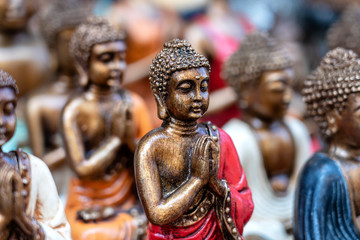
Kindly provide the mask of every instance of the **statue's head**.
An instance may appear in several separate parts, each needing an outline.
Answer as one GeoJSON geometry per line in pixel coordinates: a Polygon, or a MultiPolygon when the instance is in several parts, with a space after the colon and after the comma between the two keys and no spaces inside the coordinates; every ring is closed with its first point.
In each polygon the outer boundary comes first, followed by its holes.
{"type": "Polygon", "coordinates": [[[84,2],[76,0],[63,0],[61,1],[57,1],[50,3],[40,11],[38,16],[40,29],[42,35],[50,49],[53,49],[56,53],[56,57],[60,67],[66,70],[75,71],[74,62],[69,49],[69,43],[76,27],[84,21],[91,15],[92,9],[92,5],[86,1],[84,2]]]}
{"type": "Polygon", "coordinates": [[[338,21],[334,23],[328,31],[326,36],[327,42],[329,49],[333,49],[337,47],[341,47],[347,49],[353,50],[355,53],[360,54],[360,25],[358,24],[360,20],[360,4],[351,4],[343,11],[338,21]]]}
{"type": "Polygon", "coordinates": [[[322,60],[316,70],[309,75],[304,84],[303,93],[303,98],[306,103],[308,114],[314,119],[318,126],[321,134],[326,142],[330,142],[336,138],[349,143],[360,143],[360,60],[355,52],[341,48],[337,48],[328,52],[322,60]]]}
{"type": "Polygon", "coordinates": [[[254,33],[247,36],[242,43],[240,47],[228,60],[225,64],[222,73],[223,77],[236,92],[239,100],[239,106],[245,111],[250,111],[260,117],[268,119],[277,119],[281,118],[285,115],[291,99],[291,87],[293,75],[292,67],[292,63],[285,49],[281,47],[276,41],[264,33],[254,33]]]}
{"type": "Polygon", "coordinates": [[[16,123],[16,118],[15,111],[17,100],[16,96],[18,93],[18,89],[15,81],[9,73],[0,70],[0,126],[0,147],[4,145],[8,141],[10,140],[13,135],[15,131],[16,123]]]}
{"type": "Polygon", "coordinates": [[[126,65],[126,52],[125,33],[113,27],[105,18],[93,16],[89,18],[76,29],[70,44],[70,49],[79,67],[79,69],[85,73],[90,84],[94,84],[102,87],[117,86],[121,83],[126,65]]]}
{"type": "Polygon", "coordinates": [[[191,121],[199,119],[207,110],[209,102],[209,96],[208,91],[210,64],[208,60],[202,55],[196,52],[186,40],[174,39],[164,44],[164,47],[158,55],[154,58],[150,67],[150,82],[152,91],[158,106],[158,115],[160,119],[165,120],[170,117],[183,121],[191,121]]]}
{"type": "Polygon", "coordinates": [[[31,0],[0,0],[0,29],[4,31],[15,31],[26,28],[28,21],[35,11],[35,1],[31,0]]]}

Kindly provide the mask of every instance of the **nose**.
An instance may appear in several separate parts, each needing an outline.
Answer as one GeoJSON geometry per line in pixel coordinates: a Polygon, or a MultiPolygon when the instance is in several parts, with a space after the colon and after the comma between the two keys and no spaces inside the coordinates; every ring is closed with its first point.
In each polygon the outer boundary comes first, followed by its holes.
{"type": "Polygon", "coordinates": [[[114,61],[111,67],[112,70],[123,71],[125,70],[126,66],[126,62],[123,60],[118,59],[114,61]]]}
{"type": "Polygon", "coordinates": [[[199,101],[201,101],[202,96],[201,95],[201,90],[199,85],[197,85],[195,89],[194,98],[194,100],[199,101]]]}

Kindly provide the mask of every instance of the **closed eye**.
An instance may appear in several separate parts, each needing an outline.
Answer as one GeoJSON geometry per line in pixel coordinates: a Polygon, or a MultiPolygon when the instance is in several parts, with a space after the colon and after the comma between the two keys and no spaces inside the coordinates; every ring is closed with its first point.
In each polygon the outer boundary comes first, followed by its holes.
{"type": "Polygon", "coordinates": [[[178,89],[182,92],[188,92],[192,89],[192,85],[190,81],[184,81],[180,83],[177,87],[177,89],[178,89]]]}
{"type": "Polygon", "coordinates": [[[114,56],[114,54],[112,53],[104,53],[99,56],[98,57],[99,60],[105,63],[106,63],[112,60],[114,56]]]}
{"type": "Polygon", "coordinates": [[[209,78],[204,79],[201,83],[201,87],[200,85],[202,91],[204,92],[207,91],[209,83],[209,78]]]}

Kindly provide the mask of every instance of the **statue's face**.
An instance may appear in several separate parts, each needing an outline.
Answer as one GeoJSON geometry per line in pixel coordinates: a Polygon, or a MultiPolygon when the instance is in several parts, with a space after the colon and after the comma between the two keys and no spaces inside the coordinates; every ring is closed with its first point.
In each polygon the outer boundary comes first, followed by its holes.
{"type": "Polygon", "coordinates": [[[56,51],[59,65],[62,70],[73,73],[76,71],[75,68],[75,63],[73,58],[71,54],[70,53],[69,47],[70,41],[75,29],[73,28],[67,28],[69,29],[64,29],[58,33],[56,40],[56,51]]]}
{"type": "Polygon", "coordinates": [[[123,76],[126,66],[126,60],[125,62],[126,54],[126,44],[122,41],[117,41],[113,42],[105,43],[95,45],[92,49],[90,58],[88,74],[90,83],[97,85],[101,87],[118,86],[122,83],[123,76]]]}
{"type": "Polygon", "coordinates": [[[10,87],[3,87],[1,88],[0,89],[0,146],[2,146],[9,140],[10,140],[13,135],[15,131],[16,123],[16,117],[15,113],[16,101],[16,95],[14,90],[10,87]]]}
{"type": "Polygon", "coordinates": [[[341,141],[344,144],[358,148],[360,144],[360,93],[354,93],[349,95],[346,106],[343,110],[340,116],[335,121],[337,132],[336,130],[336,135],[338,135],[337,139],[341,141]]]}
{"type": "Polygon", "coordinates": [[[193,121],[201,118],[208,108],[209,100],[208,86],[209,84],[209,73],[207,69],[203,67],[199,68],[194,68],[187,70],[177,71],[172,74],[169,82],[168,89],[168,94],[165,100],[165,104],[167,108],[169,115],[174,118],[178,120],[187,121],[193,121]]]}
{"type": "Polygon", "coordinates": [[[249,108],[254,112],[264,117],[271,119],[279,119],[283,118],[286,113],[291,100],[292,92],[292,79],[293,73],[292,69],[287,69],[285,70],[269,71],[262,74],[259,85],[255,87],[252,91],[251,96],[249,102],[249,108]]]}
{"type": "Polygon", "coordinates": [[[33,10],[31,5],[31,1],[27,0],[0,0],[0,26],[1,26],[5,29],[13,30],[18,29],[24,28],[32,14],[33,10]]]}

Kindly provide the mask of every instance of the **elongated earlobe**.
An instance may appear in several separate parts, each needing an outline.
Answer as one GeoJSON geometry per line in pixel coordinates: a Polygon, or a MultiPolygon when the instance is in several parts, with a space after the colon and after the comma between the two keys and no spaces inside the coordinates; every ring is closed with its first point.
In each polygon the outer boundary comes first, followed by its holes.
{"type": "Polygon", "coordinates": [[[337,117],[339,117],[337,113],[334,111],[332,111],[328,113],[327,112],[326,116],[328,124],[328,130],[327,134],[331,136],[332,136],[337,133],[338,128],[337,123],[337,117]]]}
{"type": "Polygon", "coordinates": [[[167,110],[164,103],[163,102],[163,101],[159,95],[158,94],[154,94],[155,100],[156,100],[157,108],[158,117],[162,120],[166,120],[169,116],[167,112],[167,110]]]}
{"type": "Polygon", "coordinates": [[[77,63],[75,63],[75,66],[78,73],[78,79],[79,85],[83,87],[87,85],[88,83],[88,75],[82,67],[77,63]]]}

